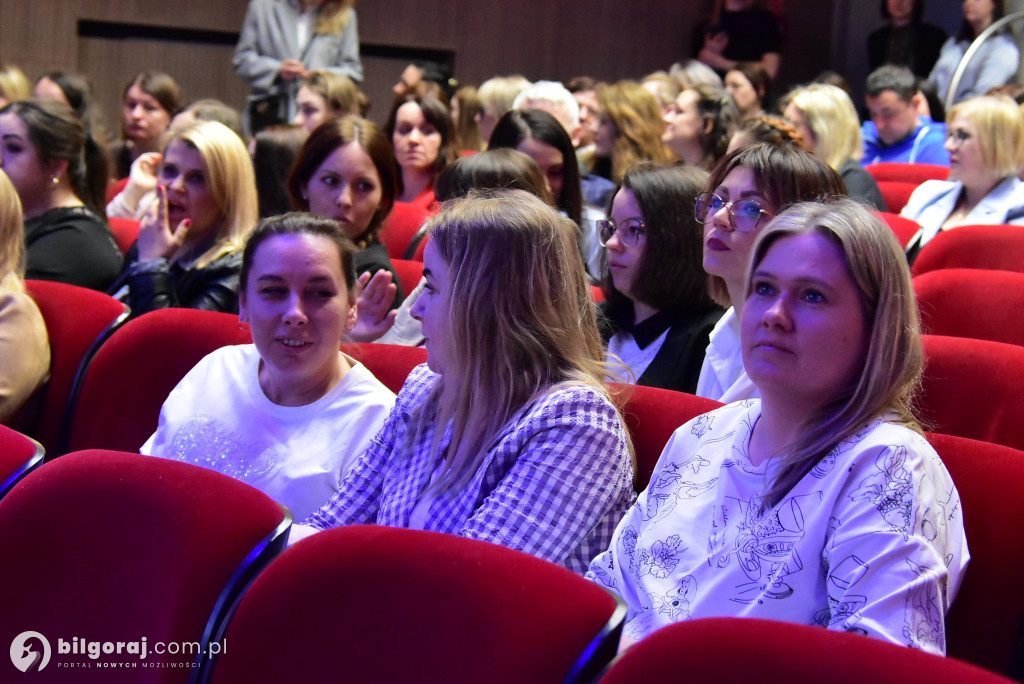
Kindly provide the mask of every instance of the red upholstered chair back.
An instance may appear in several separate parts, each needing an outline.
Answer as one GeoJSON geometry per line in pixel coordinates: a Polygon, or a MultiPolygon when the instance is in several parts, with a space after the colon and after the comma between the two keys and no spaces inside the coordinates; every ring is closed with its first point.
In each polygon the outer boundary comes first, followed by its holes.
{"type": "Polygon", "coordinates": [[[251,342],[249,331],[241,327],[236,315],[223,313],[181,308],[170,308],[150,312],[130,321],[113,335],[100,349],[87,370],[72,418],[69,443],[71,449],[102,448],[136,452],[157,427],[160,408],[172,389],[204,356],[223,346],[251,342]]]}
{"type": "Polygon", "coordinates": [[[914,287],[921,313],[923,333],[983,339],[1020,345],[1024,344],[1024,274],[1005,271],[972,269],[943,269],[924,273],[914,278],[914,287]]]}
{"type": "Polygon", "coordinates": [[[123,254],[127,254],[132,245],[136,242],[140,228],[140,221],[133,219],[112,217],[108,219],[108,224],[118,246],[123,254]]]}
{"type": "Polygon", "coordinates": [[[412,369],[428,360],[426,348],[372,343],[342,344],[342,350],[365,365],[373,375],[396,394],[400,391],[412,369]]]}
{"type": "Polygon", "coordinates": [[[425,236],[416,244],[412,255],[407,254],[406,258],[416,261],[423,262],[424,256],[425,248],[429,242],[429,236],[425,236]]]}
{"type": "MultiPolygon", "coordinates": [[[[192,309],[172,308],[150,312],[131,321],[115,333],[100,350],[87,370],[71,421],[70,444],[72,449],[102,448],[136,452],[156,429],[162,405],[173,388],[203,357],[221,347],[252,342],[249,329],[240,325],[236,315],[192,309]]],[[[426,361],[426,349],[373,344],[342,345],[344,350],[362,363],[387,386],[397,393],[412,368],[426,361]]]]}
{"type": "Polygon", "coordinates": [[[80,375],[98,348],[128,317],[128,309],[123,303],[101,292],[62,283],[36,280],[27,280],[26,285],[28,293],[38,305],[46,324],[51,353],[51,369],[49,381],[38,418],[25,432],[42,443],[49,457],[58,456],[66,450],[66,430],[69,419],[69,406],[80,381],[80,375]]]}
{"type": "Polygon", "coordinates": [[[724,617],[691,620],[668,625],[621,654],[598,684],[674,684],[681,682],[788,684],[803,682],[828,682],[832,684],[906,684],[910,682],[928,682],[932,684],[1007,684],[1010,680],[967,663],[926,653],[861,635],[824,629],[820,627],[750,618],[731,618],[724,617]]]}
{"type": "Polygon", "coordinates": [[[42,463],[44,452],[43,447],[36,441],[4,425],[0,425],[0,499],[4,496],[19,480],[42,463]]]}
{"type": "Polygon", "coordinates": [[[954,230],[942,231],[922,248],[912,266],[912,274],[916,276],[934,270],[953,268],[985,269],[1024,272],[1024,226],[998,224],[962,226],[954,230]]]}
{"type": "Polygon", "coordinates": [[[940,165],[913,163],[902,163],[885,162],[881,163],[871,164],[864,167],[877,181],[897,181],[911,183],[918,185],[928,180],[947,180],[949,173],[949,167],[940,165]]]}
{"type": "Polygon", "coordinates": [[[646,488],[653,470],[668,440],[676,429],[693,418],[722,406],[721,402],[680,392],[644,386],[613,384],[612,391],[620,406],[624,405],[621,409],[633,443],[636,461],[636,470],[634,478],[634,487],[639,492],[646,488]]]}
{"type": "Polygon", "coordinates": [[[875,212],[878,216],[884,220],[896,236],[901,245],[905,247],[920,229],[920,225],[916,221],[891,212],[875,212]]]}
{"type": "Polygon", "coordinates": [[[129,180],[127,177],[113,182],[109,183],[106,193],[106,202],[109,204],[126,186],[129,180]]]}
{"type": "MultiPolygon", "coordinates": [[[[144,636],[151,648],[158,642],[201,642],[213,635],[220,621],[212,616],[232,605],[242,585],[281,548],[292,516],[262,492],[220,473],[176,461],[117,452],[91,451],[68,454],[29,473],[0,503],[0,548],[4,548],[4,561],[0,565],[0,583],[9,588],[0,613],[0,639],[9,644],[24,630],[36,630],[51,642],[53,662],[30,678],[40,682],[108,682],[116,679],[97,663],[136,663],[135,674],[122,681],[188,682],[194,671],[181,665],[194,662],[195,653],[176,655],[150,652],[144,663],[168,668],[146,672],[139,655],[109,654],[94,661],[86,655],[59,654],[57,638],[69,642],[76,637],[98,642],[139,642],[144,636]],[[68,664],[92,666],[69,673],[68,664]]],[[[13,664],[5,657],[0,665],[0,680],[16,682],[13,664]]]]}
{"type": "Polygon", "coordinates": [[[912,194],[919,184],[917,183],[901,181],[876,181],[885,202],[889,212],[899,213],[904,208],[912,194]]]}
{"type": "Polygon", "coordinates": [[[395,259],[408,258],[406,252],[418,232],[430,215],[427,211],[410,203],[404,202],[395,202],[394,207],[385,220],[379,235],[380,241],[384,244],[390,258],[395,259]]]}
{"type": "MultiPolygon", "coordinates": [[[[1024,675],[1021,644],[1022,628],[1024,624],[1024,583],[1020,580],[1024,563],[1024,495],[1024,452],[997,445],[947,435],[929,434],[928,438],[949,470],[961,498],[966,535],[971,557],[963,583],[947,617],[947,654],[1020,680],[1024,675]]],[[[928,681],[922,677],[913,681],[928,681]]]]}
{"type": "Polygon", "coordinates": [[[589,680],[614,655],[625,609],[610,593],[559,566],[496,544],[438,533],[376,526],[354,526],[318,533],[288,549],[258,577],[241,601],[225,635],[229,648],[214,663],[212,682],[216,684],[343,681],[394,684],[430,681],[451,684],[539,684],[589,680]],[[585,653],[598,659],[588,668],[576,669],[585,653]]]}
{"type": "Polygon", "coordinates": [[[955,337],[924,335],[926,361],[922,392],[918,400],[919,414],[929,428],[937,432],[999,444],[1024,450],[1024,393],[1020,384],[1024,375],[1024,347],[985,340],[955,337]]]}
{"type": "Polygon", "coordinates": [[[391,259],[392,266],[399,279],[403,293],[407,296],[412,292],[419,283],[422,277],[423,271],[423,265],[422,261],[415,261],[396,258],[391,259]]]}

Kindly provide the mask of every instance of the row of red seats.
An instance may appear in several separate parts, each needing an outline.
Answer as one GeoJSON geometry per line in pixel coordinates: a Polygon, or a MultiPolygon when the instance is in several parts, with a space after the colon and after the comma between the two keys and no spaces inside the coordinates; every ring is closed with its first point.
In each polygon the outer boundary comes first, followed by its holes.
{"type": "MultiPolygon", "coordinates": [[[[946,624],[950,658],[944,659],[871,639],[802,625],[726,619],[699,620],[667,628],[619,657],[595,680],[614,654],[625,612],[620,600],[560,567],[497,545],[423,531],[357,526],[317,534],[282,552],[291,516],[261,492],[228,477],[190,464],[98,449],[70,454],[35,469],[0,500],[0,543],[9,559],[0,566],[0,582],[12,588],[0,617],[0,639],[14,643],[28,628],[54,641],[137,642],[145,636],[153,649],[144,665],[159,668],[159,682],[407,681],[481,682],[676,682],[681,671],[695,681],[745,681],[754,667],[764,681],[992,682],[1009,681],[966,663],[1007,675],[1020,675],[1017,645],[1024,608],[1024,587],[1016,577],[1024,556],[1024,539],[1005,532],[1024,520],[1024,453],[954,437],[930,435],[961,490],[972,562],[946,624]],[[156,642],[226,644],[222,654],[155,652],[156,642]]],[[[75,667],[75,682],[112,681],[106,662],[140,663],[137,655],[89,657],[85,645],[71,654],[50,643],[57,665],[36,674],[39,681],[65,682],[67,668],[75,667]]]]}

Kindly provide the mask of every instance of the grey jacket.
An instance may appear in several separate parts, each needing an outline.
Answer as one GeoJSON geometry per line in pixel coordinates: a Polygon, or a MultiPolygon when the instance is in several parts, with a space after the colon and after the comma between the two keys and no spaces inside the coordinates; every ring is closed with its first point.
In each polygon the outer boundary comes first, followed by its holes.
{"type": "Polygon", "coordinates": [[[296,82],[289,84],[279,78],[281,62],[286,59],[300,59],[308,70],[327,70],[348,76],[358,83],[364,79],[360,57],[357,20],[354,10],[350,19],[340,35],[313,35],[311,40],[305,47],[298,44],[297,27],[301,12],[290,0],[251,0],[234,54],[233,63],[235,73],[252,87],[251,99],[288,91],[294,106],[294,96],[298,86],[296,82]]]}

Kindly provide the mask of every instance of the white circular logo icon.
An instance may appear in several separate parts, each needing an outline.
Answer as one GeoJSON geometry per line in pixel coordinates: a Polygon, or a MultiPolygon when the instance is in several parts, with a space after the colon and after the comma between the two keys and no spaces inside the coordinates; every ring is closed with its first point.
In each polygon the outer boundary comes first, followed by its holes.
{"type": "Polygon", "coordinates": [[[12,662],[20,671],[25,672],[32,670],[42,671],[51,659],[51,648],[47,639],[40,633],[33,631],[27,631],[18,635],[11,644],[10,653],[12,662]]]}

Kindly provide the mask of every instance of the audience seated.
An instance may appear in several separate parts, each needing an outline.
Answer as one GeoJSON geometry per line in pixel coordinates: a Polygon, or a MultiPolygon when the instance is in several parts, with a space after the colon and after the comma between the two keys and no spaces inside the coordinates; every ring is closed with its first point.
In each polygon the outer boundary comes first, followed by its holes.
{"type": "Polygon", "coordinates": [[[106,157],[98,144],[88,134],[80,120],[67,105],[54,101],[31,98],[9,104],[0,111],[0,137],[3,141],[2,167],[18,192],[24,213],[27,266],[26,278],[50,280],[101,290],[107,289],[122,268],[123,256],[104,220],[103,206],[107,181],[106,157]]]}
{"type": "Polygon", "coordinates": [[[424,326],[429,366],[416,368],[409,377],[387,422],[329,503],[305,521],[306,532],[342,525],[368,522],[451,533],[512,547],[582,572],[594,555],[606,547],[615,523],[632,500],[630,456],[626,429],[603,384],[603,354],[584,268],[578,254],[574,225],[538,198],[519,190],[507,190],[451,202],[430,221],[424,266],[427,285],[412,311],[424,326]]]}
{"type": "Polygon", "coordinates": [[[620,81],[612,85],[602,84],[597,87],[596,94],[601,112],[595,142],[595,155],[593,165],[589,171],[618,184],[627,170],[636,163],[643,161],[670,161],[674,155],[661,141],[665,126],[660,107],[655,97],[636,82],[620,81]]]}
{"type": "Polygon", "coordinates": [[[474,86],[463,86],[456,91],[450,102],[450,111],[453,122],[460,146],[460,154],[467,154],[480,151],[484,148],[485,141],[481,137],[479,119],[483,111],[482,103],[474,86]]]}
{"type": "Polygon", "coordinates": [[[864,156],[857,112],[849,96],[839,87],[826,84],[812,84],[790,92],[784,114],[795,126],[802,136],[813,148],[816,154],[838,172],[846,187],[847,195],[880,212],[888,209],[876,182],[858,161],[864,156]]]}
{"type": "Polygon", "coordinates": [[[608,346],[608,357],[616,381],[694,393],[711,332],[723,312],[707,295],[707,276],[701,264],[703,231],[693,214],[680,209],[693,206],[709,175],[699,168],[683,166],[658,166],[650,163],[639,165],[627,171],[611,205],[608,219],[598,223],[607,255],[608,270],[601,283],[605,299],[599,310],[602,336],[608,346]]]}
{"type": "Polygon", "coordinates": [[[919,250],[941,231],[969,224],[1024,224],[1024,184],[1018,176],[1024,156],[1024,121],[1016,104],[1007,96],[981,96],[955,105],[949,112],[947,147],[950,153],[950,179],[926,181],[916,189],[900,214],[918,222],[923,228],[908,247],[908,257],[912,262],[919,250]]]}
{"type": "Polygon", "coordinates": [[[240,321],[250,324],[254,344],[224,347],[204,358],[176,387],[161,409],[159,426],[140,452],[188,462],[223,472],[258,488],[288,507],[299,520],[316,510],[332,496],[357,458],[364,452],[394,404],[394,396],[365,367],[337,349],[356,321],[354,256],[357,251],[337,222],[308,214],[293,213],[264,220],[247,241],[241,269],[240,321]]]}
{"type": "Polygon", "coordinates": [[[385,247],[378,237],[384,221],[390,213],[401,186],[392,148],[383,132],[370,121],[353,115],[329,120],[316,129],[306,141],[294,163],[288,179],[288,192],[293,208],[340,221],[350,239],[359,249],[354,261],[357,276],[385,271],[391,275],[395,290],[394,300],[388,306],[396,309],[404,299],[385,247]]]}
{"type": "Polygon", "coordinates": [[[484,141],[489,140],[497,122],[504,114],[514,108],[514,101],[519,94],[531,85],[531,81],[520,75],[497,76],[484,81],[478,89],[477,93],[481,102],[482,110],[479,122],[481,137],[484,141]]]}
{"type": "Polygon", "coordinates": [[[458,142],[448,108],[438,99],[413,93],[397,99],[385,126],[385,132],[394,149],[394,156],[400,171],[399,183],[396,201],[411,203],[422,209],[431,209],[435,202],[434,183],[441,170],[458,157],[458,142]]]}
{"type": "Polygon", "coordinates": [[[176,307],[196,308],[234,313],[238,311],[238,278],[243,243],[258,221],[258,205],[252,162],[241,139],[224,125],[210,121],[199,121],[174,129],[167,140],[157,175],[158,184],[156,198],[141,222],[138,240],[126,259],[126,267],[109,291],[120,299],[126,299],[135,317],[158,308],[176,307]]]}
{"type": "Polygon", "coordinates": [[[795,205],[772,220],[753,245],[741,325],[744,363],[762,399],[734,403],[681,426],[669,442],[646,490],[619,525],[609,550],[593,561],[587,576],[618,592],[628,605],[624,647],[675,621],[717,616],[767,618],[856,632],[942,655],[946,650],[944,617],[958,590],[968,557],[959,497],[944,465],[921,432],[911,411],[912,397],[921,373],[922,352],[910,275],[901,249],[888,228],[861,205],[849,200],[795,205]]]}
{"type": "Polygon", "coordinates": [[[1005,15],[1005,0],[971,0],[962,4],[963,22],[957,34],[948,38],[942,46],[938,59],[929,77],[937,88],[939,99],[956,104],[969,98],[986,94],[993,88],[1009,84],[1015,77],[1019,68],[1020,54],[1012,32],[1006,26],[983,43],[965,68],[955,94],[950,95],[953,75],[972,42],[986,29],[1005,15]]]}
{"type": "Polygon", "coordinates": [[[750,62],[741,62],[726,72],[723,83],[725,89],[737,108],[739,120],[743,122],[756,117],[764,113],[764,103],[767,99],[769,89],[771,85],[771,77],[759,64],[750,62]]]}
{"type": "Polygon", "coordinates": [[[330,71],[309,71],[302,79],[296,95],[296,111],[292,120],[293,124],[311,132],[328,118],[353,114],[361,116],[360,100],[361,93],[355,84],[348,76],[330,71]]]}
{"type": "Polygon", "coordinates": [[[0,169],[0,424],[21,428],[31,416],[20,416],[23,409],[32,410],[31,400],[48,376],[50,364],[50,351],[45,323],[38,307],[26,292],[23,279],[24,267],[24,233],[21,207],[17,192],[4,171],[0,169]]]}
{"type": "Polygon", "coordinates": [[[927,78],[936,62],[947,36],[943,29],[922,20],[926,0],[880,0],[880,13],[886,24],[870,33],[867,40],[868,68],[873,71],[886,64],[905,66],[918,78],[927,78]]]}
{"type": "Polygon", "coordinates": [[[943,124],[919,115],[918,106],[923,98],[918,89],[915,78],[909,69],[886,64],[872,72],[867,79],[866,90],[866,103],[871,119],[863,124],[864,155],[861,160],[864,165],[885,162],[899,162],[949,165],[949,155],[944,146],[946,131],[943,124]]]}
{"type": "Polygon", "coordinates": [[[709,171],[725,156],[731,138],[739,122],[736,106],[723,90],[706,85],[699,84],[683,89],[673,102],[665,109],[663,117],[666,127],[661,139],[681,160],[688,164],[698,166],[709,171]]]}
{"type": "Polygon", "coordinates": [[[758,233],[772,217],[794,202],[825,199],[844,195],[844,187],[838,174],[812,153],[793,146],[776,147],[761,144],[732,152],[724,158],[712,173],[695,207],[697,221],[704,224],[704,268],[712,277],[710,283],[712,297],[721,305],[729,307],[712,332],[695,394],[727,403],[757,396],[757,390],[744,370],[740,341],[740,317],[746,296],[745,282],[751,247],[758,233]]]}
{"type": "Polygon", "coordinates": [[[121,139],[110,145],[108,151],[112,161],[111,178],[116,179],[128,178],[133,163],[144,153],[160,152],[161,139],[180,108],[180,89],[172,77],[165,73],[157,71],[145,71],[133,77],[124,88],[121,118],[121,139]]]}

